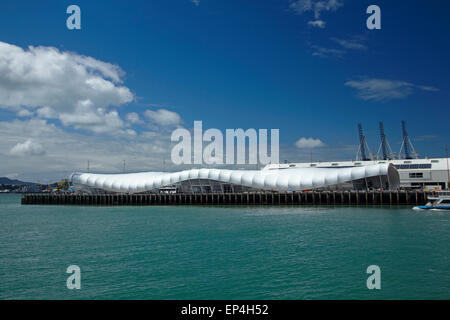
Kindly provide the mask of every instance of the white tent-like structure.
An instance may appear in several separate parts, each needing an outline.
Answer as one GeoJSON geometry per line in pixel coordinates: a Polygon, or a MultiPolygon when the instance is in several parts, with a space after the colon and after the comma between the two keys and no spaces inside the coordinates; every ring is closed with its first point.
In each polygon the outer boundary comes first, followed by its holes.
{"type": "Polygon", "coordinates": [[[301,168],[273,169],[267,168],[260,170],[198,169],[193,169],[176,172],[145,172],[139,173],[115,174],[73,173],[70,178],[73,183],[82,187],[93,188],[111,192],[130,193],[150,192],[162,188],[182,184],[187,182],[192,184],[192,181],[205,181],[218,183],[222,186],[226,184],[245,187],[258,190],[285,191],[298,191],[325,188],[346,183],[356,185],[363,185],[363,189],[369,187],[393,190],[398,188],[400,183],[399,175],[395,167],[389,164],[378,164],[366,166],[359,166],[344,168],[301,168]]]}

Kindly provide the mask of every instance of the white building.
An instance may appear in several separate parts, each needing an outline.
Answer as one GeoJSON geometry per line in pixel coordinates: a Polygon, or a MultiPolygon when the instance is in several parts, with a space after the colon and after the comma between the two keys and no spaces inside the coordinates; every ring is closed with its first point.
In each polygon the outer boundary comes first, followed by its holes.
{"type": "Polygon", "coordinates": [[[267,166],[261,170],[196,169],[186,170],[175,172],[149,172],[122,174],[73,173],[70,178],[73,183],[86,190],[128,193],[152,192],[219,193],[257,191],[279,191],[286,192],[316,189],[377,189],[394,190],[398,188],[400,181],[397,169],[392,165],[385,163],[367,165],[342,167],[338,166],[298,166],[294,165],[267,166]]]}
{"type": "Polygon", "coordinates": [[[393,165],[398,169],[400,178],[400,188],[422,188],[425,186],[434,186],[439,185],[442,189],[449,188],[449,170],[450,158],[426,158],[424,159],[407,159],[385,160],[353,161],[316,162],[304,163],[271,164],[266,167],[267,169],[280,168],[346,168],[379,164],[384,164],[388,163],[393,165]]]}

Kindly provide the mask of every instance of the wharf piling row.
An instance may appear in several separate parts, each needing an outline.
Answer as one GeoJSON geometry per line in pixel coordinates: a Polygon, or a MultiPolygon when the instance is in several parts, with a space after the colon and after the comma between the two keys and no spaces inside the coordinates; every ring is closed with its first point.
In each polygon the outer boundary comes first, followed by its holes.
{"type": "Polygon", "coordinates": [[[349,191],[343,192],[314,191],[298,193],[277,193],[265,192],[243,193],[230,193],[156,194],[23,194],[21,200],[22,205],[70,205],[93,206],[139,206],[162,205],[258,205],[362,205],[422,205],[426,203],[428,196],[433,194],[420,191],[349,191]]]}

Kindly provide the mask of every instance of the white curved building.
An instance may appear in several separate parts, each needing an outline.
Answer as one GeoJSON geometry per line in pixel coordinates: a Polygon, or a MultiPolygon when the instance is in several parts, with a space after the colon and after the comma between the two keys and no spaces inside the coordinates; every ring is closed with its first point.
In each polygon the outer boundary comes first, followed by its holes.
{"type": "Polygon", "coordinates": [[[122,174],[72,173],[71,180],[74,184],[82,187],[120,193],[162,192],[169,190],[173,192],[238,192],[254,190],[287,191],[298,191],[316,189],[341,189],[345,187],[352,189],[368,189],[372,188],[393,190],[399,187],[399,175],[395,167],[389,164],[378,164],[365,166],[342,168],[288,168],[284,169],[267,167],[261,170],[196,169],[187,170],[176,172],[149,172],[122,174]]]}

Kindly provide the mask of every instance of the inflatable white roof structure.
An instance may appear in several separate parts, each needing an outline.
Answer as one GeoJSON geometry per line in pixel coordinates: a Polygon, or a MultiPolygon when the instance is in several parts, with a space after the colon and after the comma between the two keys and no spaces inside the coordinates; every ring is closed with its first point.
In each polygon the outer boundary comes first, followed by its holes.
{"type": "Polygon", "coordinates": [[[325,187],[361,179],[379,176],[386,176],[391,190],[399,187],[399,175],[395,167],[389,164],[376,164],[376,165],[342,168],[300,168],[278,169],[248,170],[208,169],[193,169],[176,172],[149,172],[122,174],[72,173],[71,178],[72,182],[79,185],[102,189],[107,191],[132,193],[143,192],[175,184],[184,181],[195,179],[207,179],[259,189],[283,191],[299,191],[325,187]]]}

